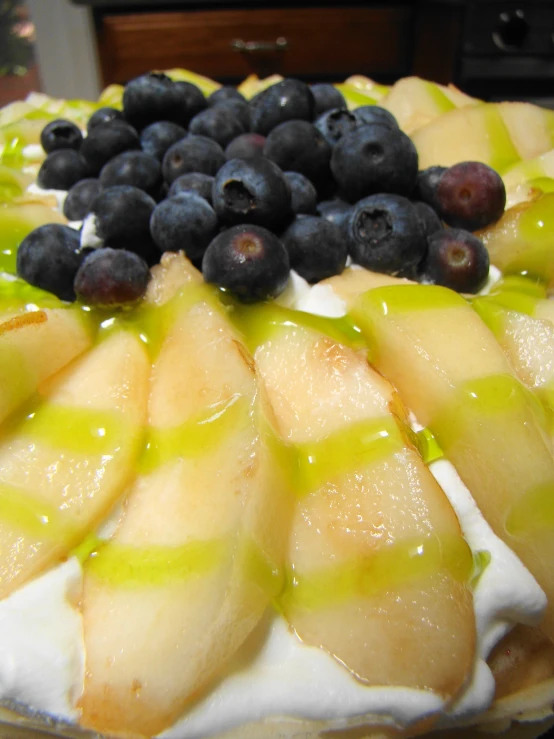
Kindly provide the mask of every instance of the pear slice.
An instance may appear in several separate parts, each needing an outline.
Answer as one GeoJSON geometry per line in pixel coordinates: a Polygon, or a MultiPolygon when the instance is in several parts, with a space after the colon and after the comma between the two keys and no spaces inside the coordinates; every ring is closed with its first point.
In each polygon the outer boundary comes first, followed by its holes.
{"type": "Polygon", "coordinates": [[[49,394],[44,401],[32,404],[19,418],[12,418],[0,440],[0,598],[49,566],[60,562],[107,513],[133,476],[145,421],[148,380],[150,364],[140,341],[131,333],[120,331],[107,338],[86,355],[50,381],[49,394]]]}
{"type": "Polygon", "coordinates": [[[536,199],[541,193],[554,191],[554,148],[534,158],[519,163],[508,169],[503,176],[506,189],[506,208],[508,209],[519,203],[536,199]]]}
{"type": "Polygon", "coordinates": [[[273,448],[274,444],[262,407],[263,401],[253,362],[212,292],[180,254],[165,257],[151,284],[149,330],[161,334],[152,376],[147,448],[115,534],[86,562],[82,605],[86,651],[86,682],[81,704],[83,725],[107,733],[153,736],[174,722],[189,702],[243,642],[281,586],[284,551],[290,523],[291,500],[273,448]],[[182,287],[173,299],[167,282],[176,287],[180,274],[182,287]]]}
{"type": "Polygon", "coordinates": [[[389,383],[370,368],[364,356],[299,322],[293,326],[286,311],[280,321],[278,308],[273,309],[266,324],[273,327],[254,354],[283,438],[296,452],[295,486],[298,497],[289,552],[287,585],[280,603],[290,623],[303,642],[326,649],[363,681],[373,685],[394,685],[438,691],[447,701],[461,689],[473,667],[475,631],[471,592],[467,580],[472,568],[471,555],[449,502],[410,441],[401,403],[389,383]]]}
{"type": "Polygon", "coordinates": [[[44,309],[20,313],[16,310],[5,307],[0,316],[0,423],[22,403],[32,396],[46,379],[57,372],[90,347],[91,343],[91,336],[82,314],[72,309],[44,309]]]}
{"type": "Polygon", "coordinates": [[[440,286],[386,286],[368,292],[355,302],[351,312],[372,345],[372,357],[378,370],[393,383],[417,418],[434,433],[447,458],[452,462],[496,534],[508,544],[530,570],[546,593],[549,603],[542,626],[549,637],[554,639],[554,495],[554,462],[542,408],[526,387],[517,380],[511,367],[491,332],[461,296],[440,286]]]}

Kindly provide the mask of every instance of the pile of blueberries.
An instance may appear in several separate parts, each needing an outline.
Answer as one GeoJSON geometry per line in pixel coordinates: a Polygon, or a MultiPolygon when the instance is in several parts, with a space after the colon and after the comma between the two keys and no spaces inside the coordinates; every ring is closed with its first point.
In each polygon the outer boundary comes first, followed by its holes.
{"type": "Polygon", "coordinates": [[[379,106],[364,106],[350,112],[340,91],[328,84],[310,85],[287,78],[247,100],[234,87],[222,87],[206,98],[195,85],[152,72],[126,84],[122,110],[99,108],[88,121],[86,137],[70,120],[56,120],[45,126],[40,140],[47,155],[38,174],[39,187],[68,191],[63,210],[69,221],[83,221],[80,231],[57,223],[40,227],[27,236],[18,249],[17,266],[19,276],[65,300],[79,299],[92,305],[111,306],[137,301],[146,291],[150,268],[167,251],[183,251],[206,278],[246,303],[275,297],[284,289],[293,268],[311,284],[342,272],[348,259],[368,269],[444,285],[462,292],[478,292],[488,276],[489,260],[484,245],[472,232],[495,222],[504,212],[506,196],[502,178],[488,166],[473,162],[418,171],[418,154],[410,138],[400,130],[394,116],[379,106]]]}

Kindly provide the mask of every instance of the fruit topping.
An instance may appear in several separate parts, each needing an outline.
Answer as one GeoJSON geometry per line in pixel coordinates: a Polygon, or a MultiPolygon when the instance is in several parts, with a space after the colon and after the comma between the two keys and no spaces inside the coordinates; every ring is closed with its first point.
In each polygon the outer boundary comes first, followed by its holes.
{"type": "Polygon", "coordinates": [[[42,147],[47,154],[55,150],[64,149],[73,149],[78,150],[83,139],[81,131],[73,122],[63,119],[60,119],[49,122],[44,128],[41,133],[40,139],[42,147]]]}
{"type": "Polygon", "coordinates": [[[345,135],[355,130],[360,126],[359,121],[354,114],[345,107],[328,110],[318,117],[315,123],[316,128],[320,131],[328,143],[333,146],[345,135]]]}
{"type": "Polygon", "coordinates": [[[226,160],[223,150],[218,143],[204,136],[189,135],[184,139],[172,145],[167,151],[163,159],[162,168],[164,178],[170,185],[178,176],[191,172],[198,172],[214,176],[226,160]]]}
{"type": "Polygon", "coordinates": [[[62,300],[70,301],[76,299],[73,284],[75,276],[84,256],[79,250],[79,235],[77,231],[67,226],[60,224],[46,224],[35,229],[27,235],[20,245],[17,254],[17,274],[32,285],[53,293],[62,300]]]}
{"type": "Polygon", "coordinates": [[[461,229],[449,228],[438,231],[427,238],[428,248],[426,257],[421,266],[421,273],[425,281],[448,287],[459,292],[470,293],[476,293],[482,288],[488,276],[489,270],[489,255],[481,240],[469,232],[461,229]]]}
{"type": "Polygon", "coordinates": [[[202,92],[196,85],[186,81],[179,80],[173,83],[173,92],[176,97],[179,111],[178,118],[174,121],[183,127],[187,127],[191,119],[200,112],[206,108],[206,100],[202,92]]]}
{"type": "Polygon", "coordinates": [[[141,145],[137,131],[125,121],[115,119],[107,123],[101,123],[93,128],[83,142],[80,152],[92,173],[98,174],[104,165],[112,158],[125,151],[139,149],[141,145]]]}
{"type": "Polygon", "coordinates": [[[229,100],[235,100],[243,103],[247,102],[245,98],[234,86],[223,86],[212,93],[208,96],[207,101],[208,106],[216,105],[229,100]]]}
{"type": "Polygon", "coordinates": [[[250,106],[248,102],[236,100],[219,101],[215,107],[219,110],[224,111],[231,117],[238,120],[242,125],[245,132],[251,132],[251,125],[250,106]]]}
{"type": "Polygon", "coordinates": [[[208,202],[197,193],[192,191],[184,191],[177,195],[166,199],[156,206],[151,218],[150,225],[151,234],[155,243],[162,252],[169,251],[183,251],[193,263],[198,264],[201,260],[208,245],[216,235],[218,231],[218,223],[216,214],[208,202]]]}
{"type": "Polygon", "coordinates": [[[320,131],[312,124],[306,121],[295,120],[283,123],[274,128],[268,135],[264,148],[264,155],[273,161],[284,171],[296,171],[306,176],[319,189],[330,180],[330,170],[331,148],[320,131]]]}
{"type": "Polygon", "coordinates": [[[447,168],[440,166],[432,166],[418,172],[415,187],[412,195],[416,200],[420,200],[428,204],[436,210],[437,204],[436,191],[442,175],[446,172],[447,168]]]}
{"type": "Polygon", "coordinates": [[[187,133],[186,129],[173,122],[167,121],[157,121],[144,128],[140,136],[140,143],[143,151],[161,162],[168,148],[178,141],[186,137],[187,133]]]}
{"type": "Polygon", "coordinates": [[[354,202],[365,196],[380,192],[396,193],[402,195],[410,195],[415,185],[418,169],[418,157],[417,152],[410,138],[400,130],[381,124],[365,125],[341,138],[332,151],[331,169],[342,192],[349,201],[354,202]]]}
{"type": "Polygon", "coordinates": [[[166,74],[150,73],[130,80],[125,87],[123,94],[123,107],[125,119],[139,131],[151,123],[162,120],[174,121],[180,124],[182,117],[178,96],[173,82],[166,74]]]}
{"type": "Polygon", "coordinates": [[[112,107],[103,107],[100,108],[92,114],[87,123],[87,130],[89,134],[96,126],[104,123],[108,123],[114,120],[125,120],[122,111],[112,107]]]}
{"type": "Polygon", "coordinates": [[[198,172],[192,172],[180,176],[172,183],[166,197],[172,197],[182,192],[193,191],[197,193],[207,201],[211,206],[212,202],[212,190],[214,177],[198,172]]]}
{"type": "Polygon", "coordinates": [[[342,224],[350,213],[352,208],[350,204],[339,198],[335,198],[333,199],[320,201],[317,205],[316,210],[322,217],[338,225],[342,224]]]}
{"type": "Polygon", "coordinates": [[[239,158],[246,159],[263,155],[264,146],[267,138],[257,133],[248,132],[239,135],[229,143],[225,149],[225,155],[228,159],[239,158]]]}
{"type": "Polygon", "coordinates": [[[349,253],[354,261],[368,269],[389,274],[396,274],[418,264],[425,255],[426,241],[417,211],[411,202],[402,196],[391,194],[376,194],[361,200],[354,206],[345,224],[349,245],[349,253]]]}
{"type": "Polygon", "coordinates": [[[140,299],[145,293],[150,277],[148,264],[135,253],[122,249],[103,248],[94,251],[87,256],[80,266],[75,277],[74,287],[77,297],[86,304],[101,307],[114,307],[134,302],[140,299]]]}
{"type": "Polygon", "coordinates": [[[439,217],[434,209],[426,203],[421,201],[415,201],[413,204],[417,212],[421,225],[426,236],[428,236],[443,228],[443,226],[439,217]]]}
{"type": "Polygon", "coordinates": [[[284,175],[278,166],[268,159],[262,157],[250,160],[232,159],[223,165],[215,177],[213,188],[213,207],[220,219],[227,224],[252,223],[271,229],[277,229],[285,225],[290,216],[291,200],[290,188],[284,175]]]}
{"type": "Polygon", "coordinates": [[[317,198],[317,192],[314,186],[309,179],[299,172],[284,172],[285,177],[289,185],[291,193],[291,207],[294,214],[314,214],[316,210],[317,198]]]}
{"type": "Polygon", "coordinates": [[[398,124],[396,119],[393,114],[386,109],[376,105],[367,105],[356,108],[353,112],[354,117],[362,124],[367,124],[380,123],[388,126],[392,128],[398,128],[398,124]]]}
{"type": "Polygon", "coordinates": [[[71,187],[65,199],[63,207],[63,213],[69,221],[82,221],[90,211],[93,201],[99,194],[102,188],[98,179],[94,178],[86,178],[79,181],[71,187]]]}
{"type": "Polygon", "coordinates": [[[40,187],[46,189],[69,190],[75,183],[84,178],[89,174],[87,165],[79,153],[73,149],[59,149],[54,151],[46,157],[41,166],[37,178],[37,182],[40,187]]]}
{"type": "Polygon", "coordinates": [[[295,119],[308,121],[312,121],[315,105],[314,95],[308,85],[298,80],[289,78],[285,79],[258,93],[250,100],[252,131],[266,136],[274,127],[283,122],[295,119]]]}
{"type": "Polygon", "coordinates": [[[211,242],[206,251],[202,263],[202,271],[205,280],[229,291],[243,302],[253,302],[276,297],[283,291],[288,280],[290,268],[288,253],[282,242],[272,233],[266,229],[255,225],[238,225],[222,232],[211,242]]]}
{"type": "Polygon", "coordinates": [[[237,116],[235,110],[230,110],[230,106],[218,105],[206,109],[196,115],[189,123],[189,130],[191,134],[207,137],[217,142],[221,147],[225,147],[235,138],[242,133],[246,133],[247,129],[244,124],[237,116]]]}
{"type": "Polygon", "coordinates": [[[451,226],[472,231],[485,227],[497,221],[503,213],[506,203],[506,190],[502,179],[498,173],[487,165],[480,162],[462,162],[447,169],[441,176],[436,189],[437,209],[443,220],[451,226]]]}
{"type": "Polygon", "coordinates": [[[129,185],[143,190],[155,199],[159,198],[162,181],[161,163],[155,158],[141,151],[129,151],[118,155],[109,161],[102,169],[99,177],[101,185],[105,188],[120,185],[129,185]]]}
{"type": "Polygon", "coordinates": [[[336,108],[346,108],[346,102],[342,93],[334,85],[326,83],[319,83],[311,86],[311,90],[315,100],[314,115],[316,118],[326,111],[336,108]]]}
{"type": "Polygon", "coordinates": [[[344,270],[347,256],[347,241],[340,227],[328,220],[315,216],[307,215],[295,218],[283,234],[281,238],[288,252],[291,268],[310,283],[314,283],[326,278],[339,274],[344,270]]]}

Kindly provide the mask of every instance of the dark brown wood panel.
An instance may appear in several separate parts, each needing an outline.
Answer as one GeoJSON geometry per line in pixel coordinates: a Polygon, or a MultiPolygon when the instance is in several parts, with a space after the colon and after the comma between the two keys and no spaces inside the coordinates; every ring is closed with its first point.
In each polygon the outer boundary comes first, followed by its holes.
{"type": "Polygon", "coordinates": [[[242,78],[253,72],[264,76],[273,72],[289,75],[343,77],[356,72],[376,76],[406,74],[410,61],[411,11],[408,6],[388,5],[380,7],[322,7],[276,9],[226,10],[121,14],[107,14],[100,18],[99,43],[104,83],[122,82],[149,70],[181,66],[215,78],[242,78]],[[286,49],[250,52],[233,51],[233,41],[273,43],[278,39],[286,39],[286,49]]]}

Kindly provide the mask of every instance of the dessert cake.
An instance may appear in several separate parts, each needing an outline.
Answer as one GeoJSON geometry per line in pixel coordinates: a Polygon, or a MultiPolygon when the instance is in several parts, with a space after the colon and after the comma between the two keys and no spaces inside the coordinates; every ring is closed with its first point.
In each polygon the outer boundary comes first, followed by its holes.
{"type": "Polygon", "coordinates": [[[554,277],[554,113],[525,103],[483,103],[452,88],[409,77],[387,88],[357,75],[340,85],[307,86],[294,80],[248,78],[236,91],[180,69],[107,88],[97,103],[32,96],[0,111],[0,721],[19,735],[162,737],[166,739],[459,736],[537,737],[554,724],[554,458],[553,454],[554,310],[549,294],[554,277]]]}

